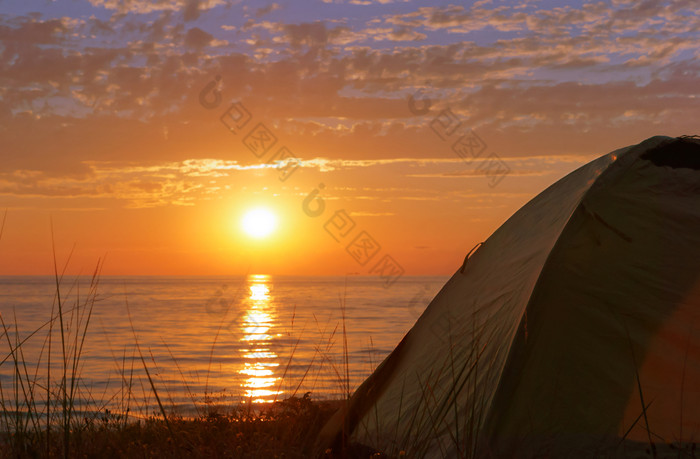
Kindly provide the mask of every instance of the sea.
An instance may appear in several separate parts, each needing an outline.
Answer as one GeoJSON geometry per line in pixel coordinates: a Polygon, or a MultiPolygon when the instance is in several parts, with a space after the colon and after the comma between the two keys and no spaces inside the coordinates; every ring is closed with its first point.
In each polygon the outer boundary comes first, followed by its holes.
{"type": "Polygon", "coordinates": [[[378,276],[307,277],[257,274],[237,277],[174,277],[62,276],[0,276],[0,311],[3,328],[0,333],[0,387],[4,410],[26,411],[29,402],[35,412],[61,411],[64,397],[72,401],[75,413],[119,413],[133,417],[148,417],[164,412],[185,417],[201,415],[223,407],[248,406],[262,407],[275,401],[304,396],[313,400],[341,399],[352,393],[402,339],[447,280],[447,276],[404,276],[388,287],[378,276]]]}

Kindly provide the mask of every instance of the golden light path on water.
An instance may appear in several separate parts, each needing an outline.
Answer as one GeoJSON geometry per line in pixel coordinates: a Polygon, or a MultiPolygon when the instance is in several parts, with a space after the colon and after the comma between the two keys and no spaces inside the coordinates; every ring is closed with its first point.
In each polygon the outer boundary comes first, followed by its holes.
{"type": "Polygon", "coordinates": [[[270,296],[270,290],[268,286],[270,279],[268,275],[250,275],[248,281],[250,294],[247,300],[247,310],[241,323],[242,337],[243,366],[238,372],[246,377],[243,385],[245,398],[255,403],[270,403],[280,394],[278,390],[280,378],[274,375],[279,363],[274,360],[279,356],[270,348],[274,335],[272,331],[277,315],[270,296]]]}

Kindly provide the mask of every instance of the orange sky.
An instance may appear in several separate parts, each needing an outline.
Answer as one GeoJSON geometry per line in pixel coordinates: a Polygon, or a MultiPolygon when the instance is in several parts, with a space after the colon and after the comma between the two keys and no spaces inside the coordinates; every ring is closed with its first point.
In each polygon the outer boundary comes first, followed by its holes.
{"type": "Polygon", "coordinates": [[[103,274],[322,274],[371,273],[386,256],[404,274],[450,274],[458,269],[466,253],[522,205],[560,177],[598,156],[657,134],[674,135],[698,133],[698,6],[690,1],[653,2],[642,9],[637,2],[502,2],[486,0],[462,6],[415,2],[358,2],[238,3],[221,0],[90,2],[4,2],[0,8],[1,71],[0,81],[0,208],[8,211],[0,246],[0,275],[52,273],[51,220],[60,263],[76,245],[67,271],[90,273],[99,258],[107,256],[103,274]],[[239,229],[243,213],[261,205],[276,213],[280,225],[270,238],[255,241],[239,229]],[[377,245],[368,260],[353,258],[346,248],[358,236],[377,245]],[[302,207],[305,198],[322,183],[323,212],[314,217],[302,207]],[[352,220],[338,243],[327,230],[340,210],[352,220]],[[276,155],[286,146],[293,172],[282,182],[276,155]],[[260,122],[276,140],[266,152],[252,142],[260,132],[260,122]],[[243,125],[234,134],[220,121],[235,101],[233,113],[248,114],[229,122],[243,125]],[[465,161],[452,147],[463,136],[472,141],[465,161]],[[218,76],[219,101],[203,89],[218,76]]]}

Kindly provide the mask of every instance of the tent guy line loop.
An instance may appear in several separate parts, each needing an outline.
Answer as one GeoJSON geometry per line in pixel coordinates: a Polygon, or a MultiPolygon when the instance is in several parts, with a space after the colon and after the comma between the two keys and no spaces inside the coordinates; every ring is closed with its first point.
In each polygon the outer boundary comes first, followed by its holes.
{"type": "Polygon", "coordinates": [[[484,244],[483,240],[482,242],[477,243],[468,253],[465,258],[462,266],[460,270],[460,273],[464,274],[464,271],[466,267],[468,259],[469,259],[473,252],[475,252],[478,248],[484,244]]]}

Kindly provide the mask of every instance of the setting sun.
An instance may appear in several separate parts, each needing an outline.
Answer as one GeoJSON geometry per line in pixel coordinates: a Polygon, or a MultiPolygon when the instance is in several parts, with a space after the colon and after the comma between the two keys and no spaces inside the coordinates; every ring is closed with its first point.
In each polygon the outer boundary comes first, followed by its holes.
{"type": "Polygon", "coordinates": [[[271,212],[264,208],[257,208],[248,211],[243,217],[242,222],[242,228],[246,234],[252,237],[260,239],[267,237],[277,228],[277,217],[271,212]]]}

